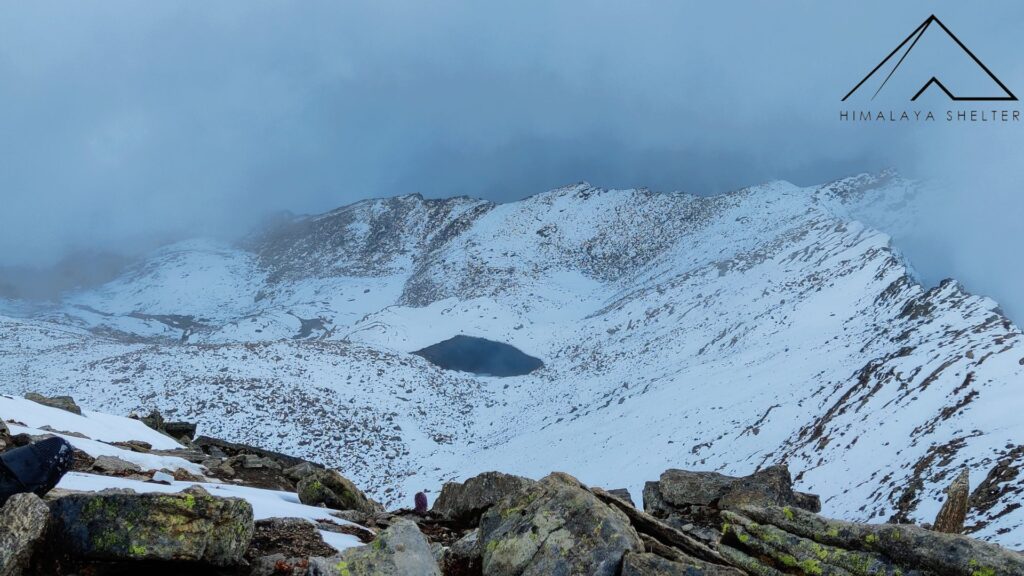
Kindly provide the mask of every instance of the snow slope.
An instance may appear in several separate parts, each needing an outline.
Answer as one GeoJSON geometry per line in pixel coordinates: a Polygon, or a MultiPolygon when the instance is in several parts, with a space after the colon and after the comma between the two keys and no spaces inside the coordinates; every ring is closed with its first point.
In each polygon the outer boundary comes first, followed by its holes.
{"type": "Polygon", "coordinates": [[[573,185],[502,206],[467,198],[428,200],[414,196],[360,202],[322,215],[289,221],[232,247],[199,241],[167,247],[114,282],[46,309],[0,317],[0,380],[13,392],[71,393],[84,406],[120,413],[158,408],[171,418],[198,420],[202,432],[309,458],[338,468],[386,504],[407,504],[415,490],[437,491],[442,482],[493,468],[538,477],[552,470],[567,470],[590,484],[630,488],[633,493],[668,467],[747,473],[769,463],[787,461],[801,489],[822,494],[826,514],[856,520],[930,521],[939,507],[943,489],[962,465],[970,468],[975,508],[968,521],[976,536],[1024,548],[1023,477],[1015,473],[1024,460],[1023,396],[1024,348],[1020,333],[989,299],[968,294],[953,280],[926,291],[879,228],[896,232],[911,220],[906,208],[919,186],[890,174],[864,175],[807,189],[779,181],[713,197],[573,185]],[[544,361],[547,366],[527,376],[496,378],[443,371],[409,352],[462,333],[507,342],[544,361]]]}

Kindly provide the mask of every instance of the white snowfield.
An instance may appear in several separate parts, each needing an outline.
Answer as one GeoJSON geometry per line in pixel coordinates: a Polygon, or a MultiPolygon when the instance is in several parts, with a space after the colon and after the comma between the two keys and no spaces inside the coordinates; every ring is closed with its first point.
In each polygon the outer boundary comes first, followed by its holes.
{"type": "MultiPolygon", "coordinates": [[[[200,476],[206,469],[181,458],[137,453],[107,444],[134,440],[146,442],[159,449],[182,448],[175,440],[149,428],[137,420],[84,410],[81,416],[23,399],[0,395],[0,420],[7,422],[12,434],[28,433],[33,435],[56,434],[91,456],[110,455],[138,464],[145,471],[184,469],[200,476]],[[63,433],[18,425],[13,422],[29,423],[40,427],[47,426],[63,433]]],[[[351,523],[332,516],[327,509],[301,504],[293,493],[239,486],[217,482],[185,482],[175,481],[165,484],[79,472],[69,472],[58,485],[59,489],[93,492],[111,488],[128,488],[140,493],[176,493],[195,485],[201,486],[215,496],[242,498],[251,503],[256,520],[278,517],[285,518],[302,518],[310,521],[327,520],[340,525],[347,525],[351,523]]],[[[338,550],[363,545],[355,536],[320,530],[326,543],[338,550]]]]}
{"type": "Polygon", "coordinates": [[[502,206],[467,198],[428,201],[416,196],[368,201],[282,225],[234,247],[199,240],[166,247],[103,288],[74,294],[53,308],[0,318],[0,380],[9,391],[72,394],[83,406],[121,414],[158,408],[170,419],[194,420],[203,433],[300,456],[334,466],[386,505],[411,505],[412,493],[493,469],[536,477],[562,469],[593,485],[629,488],[637,499],[643,484],[669,467],[746,474],[771,463],[788,462],[800,489],[820,494],[827,515],[862,521],[931,522],[952,477],[965,465],[977,490],[968,524],[976,537],[1024,548],[1024,475],[1016,473],[1024,460],[1024,346],[1020,332],[989,299],[965,293],[953,280],[927,291],[918,284],[887,236],[864,223],[896,231],[909,220],[904,208],[917,185],[885,173],[805,189],[781,181],[713,197],[570,186],[502,206]],[[409,352],[462,333],[509,343],[546,362],[544,368],[526,376],[495,378],[442,370],[409,352]]]}

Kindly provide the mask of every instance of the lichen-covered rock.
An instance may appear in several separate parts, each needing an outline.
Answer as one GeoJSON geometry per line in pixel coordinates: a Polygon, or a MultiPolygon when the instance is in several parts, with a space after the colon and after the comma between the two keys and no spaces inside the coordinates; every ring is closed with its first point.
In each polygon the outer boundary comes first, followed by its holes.
{"type": "Polygon", "coordinates": [[[308,576],[359,576],[363,575],[384,576],[442,576],[427,540],[412,521],[401,519],[379,534],[369,545],[355,548],[350,548],[340,555],[329,558],[311,558],[308,572],[308,576]]]}
{"type": "Polygon", "coordinates": [[[469,479],[462,483],[445,483],[431,510],[445,519],[474,524],[486,510],[505,497],[525,490],[536,484],[536,481],[518,476],[496,472],[486,472],[469,479]]]}
{"type": "Polygon", "coordinates": [[[249,545],[254,529],[252,505],[242,499],[214,497],[197,486],[177,494],[107,492],[74,494],[58,498],[52,505],[54,542],[74,559],[92,561],[128,561],[132,560],[195,561],[217,566],[238,565],[249,545]]]}
{"type": "Polygon", "coordinates": [[[673,561],[651,553],[631,553],[626,554],[623,561],[621,576],[742,576],[742,573],[731,567],[713,565],[701,562],[673,561]]]}
{"type": "Polygon", "coordinates": [[[380,511],[380,507],[369,499],[349,480],[336,471],[320,469],[307,475],[299,481],[296,489],[300,501],[306,505],[323,506],[338,510],[353,510],[370,514],[380,511]]]}
{"type": "Polygon", "coordinates": [[[480,538],[483,551],[483,573],[492,576],[537,576],[555,574],[586,574],[594,576],[613,576],[618,574],[624,554],[629,551],[643,552],[643,544],[625,514],[601,501],[575,478],[563,473],[553,473],[528,489],[507,496],[483,514],[480,524],[480,538]]]}
{"type": "Polygon", "coordinates": [[[22,493],[10,497],[0,510],[0,576],[20,576],[29,564],[33,550],[44,534],[49,520],[49,508],[39,497],[31,493],[22,493]]]}
{"type": "Polygon", "coordinates": [[[24,395],[25,399],[50,407],[59,409],[81,415],[81,409],[76,403],[72,397],[68,396],[58,396],[48,397],[35,392],[29,392],[24,395]]]}
{"type": "MultiPolygon", "coordinates": [[[[749,538],[760,541],[776,550],[789,554],[789,558],[779,560],[786,564],[804,549],[819,558],[824,554],[830,564],[841,565],[845,563],[856,566],[858,559],[882,560],[882,566],[892,566],[887,573],[909,573],[913,570],[946,576],[992,576],[1024,573],[1024,556],[996,545],[963,536],[936,532],[912,525],[876,524],[863,524],[828,519],[798,508],[743,506],[738,512],[744,519],[740,527],[748,536],[748,542],[754,550],[757,544],[749,538]],[[837,560],[832,555],[838,550],[849,562],[837,560]]],[[[737,533],[738,546],[745,546],[737,531],[730,523],[725,530],[737,533]]],[[[847,572],[858,573],[846,567],[847,572]]]]}
{"type": "Polygon", "coordinates": [[[446,576],[479,576],[482,572],[482,551],[479,539],[479,528],[469,532],[464,536],[445,549],[439,562],[442,572],[446,576]]]}

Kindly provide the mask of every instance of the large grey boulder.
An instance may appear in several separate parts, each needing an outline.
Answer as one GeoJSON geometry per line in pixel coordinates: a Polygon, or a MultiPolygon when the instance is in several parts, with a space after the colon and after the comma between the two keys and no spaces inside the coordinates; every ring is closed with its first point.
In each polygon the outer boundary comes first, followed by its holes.
{"type": "Polygon", "coordinates": [[[744,477],[734,477],[712,472],[698,472],[670,469],[663,473],[656,485],[657,496],[651,499],[674,508],[693,506],[715,507],[721,509],[730,509],[741,505],[778,506],[795,506],[815,512],[820,511],[820,502],[816,496],[793,491],[791,478],[788,468],[782,464],[766,468],[744,477]]]}
{"type": "Polygon", "coordinates": [[[35,392],[29,392],[24,395],[25,399],[50,407],[67,411],[79,415],[83,414],[80,408],[71,396],[58,396],[48,397],[35,392]]]}
{"type": "Polygon", "coordinates": [[[20,576],[28,566],[34,549],[45,533],[49,519],[49,508],[39,497],[31,493],[22,493],[10,497],[0,510],[0,576],[20,576]]]}
{"type": "Polygon", "coordinates": [[[536,481],[522,477],[498,472],[485,472],[462,483],[445,483],[431,511],[445,519],[474,525],[484,512],[504,497],[527,489],[536,484],[536,481]]]}
{"type": "Polygon", "coordinates": [[[379,534],[369,545],[348,549],[340,555],[329,558],[311,558],[307,575],[312,576],[353,576],[362,575],[385,576],[442,576],[427,540],[411,520],[401,519],[379,534]]]}
{"type": "Polygon", "coordinates": [[[354,510],[368,514],[372,514],[381,511],[380,506],[368,498],[349,480],[336,471],[332,470],[319,469],[306,475],[298,482],[296,490],[300,501],[305,504],[315,506],[321,506],[338,510],[354,510]]]}
{"type": "Polygon", "coordinates": [[[231,566],[239,563],[250,543],[254,528],[252,505],[243,499],[214,497],[197,486],[176,494],[106,492],[73,494],[59,498],[52,505],[54,541],[74,559],[89,561],[195,561],[217,566],[231,566]]]}
{"type": "Polygon", "coordinates": [[[563,473],[553,473],[526,490],[509,495],[483,514],[480,524],[480,540],[483,551],[483,573],[489,576],[536,576],[556,574],[587,574],[593,576],[617,576],[626,552],[643,552],[643,544],[625,514],[601,501],[575,478],[563,473]]]}

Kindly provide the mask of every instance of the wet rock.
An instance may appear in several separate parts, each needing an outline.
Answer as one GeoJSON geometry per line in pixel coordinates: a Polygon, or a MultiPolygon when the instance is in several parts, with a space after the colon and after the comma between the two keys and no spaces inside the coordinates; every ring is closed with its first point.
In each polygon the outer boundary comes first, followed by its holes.
{"type": "Polygon", "coordinates": [[[103,455],[96,457],[92,462],[91,469],[102,474],[120,476],[141,472],[141,466],[114,456],[103,455]]]}
{"type": "Polygon", "coordinates": [[[82,413],[81,408],[76,403],[72,397],[68,396],[58,396],[48,397],[35,392],[29,392],[24,395],[25,399],[50,407],[67,411],[79,415],[82,413]]]}
{"type": "Polygon", "coordinates": [[[319,470],[301,479],[297,486],[297,493],[300,501],[306,505],[321,506],[338,510],[353,510],[370,514],[380,511],[378,506],[367,498],[352,482],[334,470],[319,470]]]}
{"type": "Polygon", "coordinates": [[[966,515],[968,511],[969,487],[969,470],[965,467],[946,490],[946,499],[937,515],[932,529],[939,532],[958,534],[963,532],[966,515]]]}
{"type": "Polygon", "coordinates": [[[49,508],[37,495],[29,493],[22,493],[10,497],[0,510],[0,576],[20,576],[27,568],[35,548],[44,535],[49,519],[49,508]]]}
{"type": "Polygon", "coordinates": [[[535,485],[536,481],[518,476],[496,472],[485,472],[462,483],[445,483],[431,510],[445,519],[474,525],[484,512],[504,497],[523,491],[535,485]]]}
{"type": "Polygon", "coordinates": [[[139,494],[109,491],[68,495],[58,499],[52,504],[53,526],[53,541],[74,559],[92,561],[195,561],[217,566],[229,566],[238,564],[249,545],[254,529],[252,506],[242,499],[213,497],[200,488],[194,487],[177,494],[139,494]]]}
{"type": "Polygon", "coordinates": [[[643,552],[643,543],[622,512],[602,502],[576,479],[564,473],[553,473],[527,489],[508,495],[482,515],[480,523],[480,538],[483,551],[483,573],[495,576],[506,576],[562,574],[588,574],[594,576],[612,576],[618,574],[623,556],[628,551],[643,552]]]}
{"type": "Polygon", "coordinates": [[[365,574],[377,576],[441,576],[440,570],[427,541],[412,521],[400,519],[389,528],[380,533],[369,545],[346,550],[340,555],[329,558],[311,558],[308,572],[309,576],[352,576],[365,574]]]}

